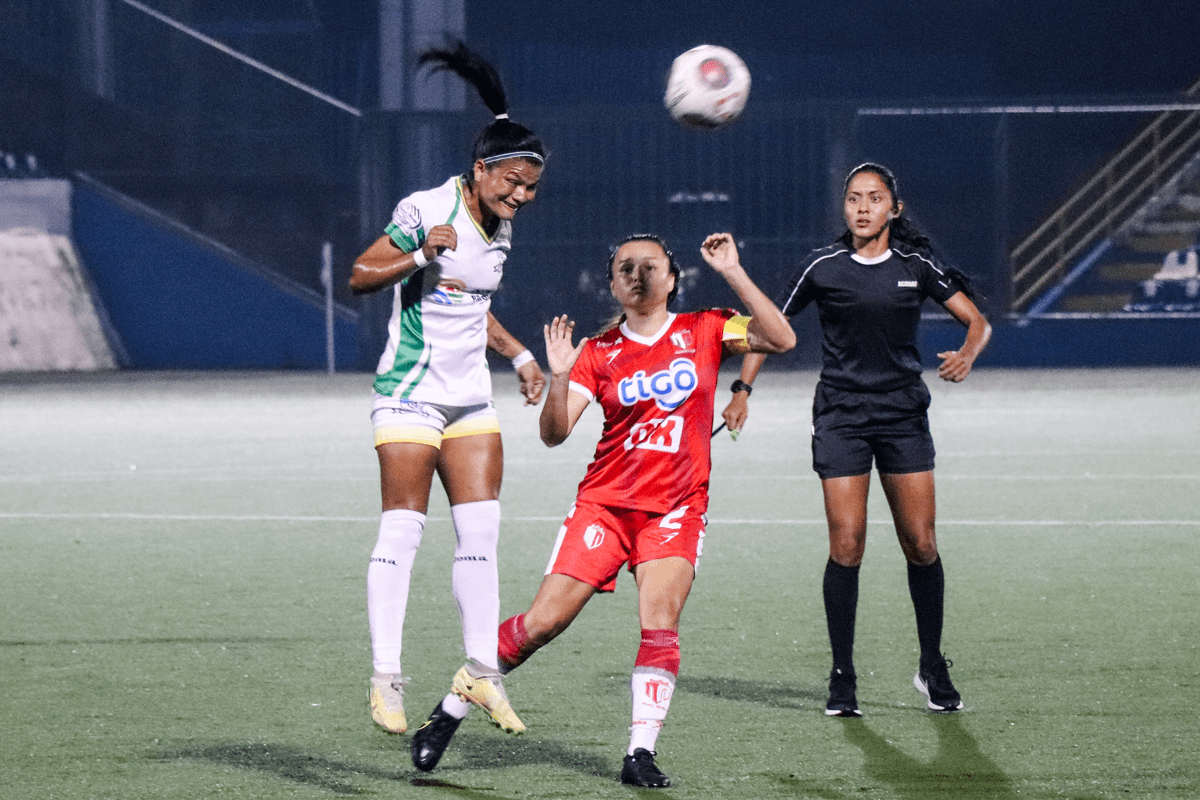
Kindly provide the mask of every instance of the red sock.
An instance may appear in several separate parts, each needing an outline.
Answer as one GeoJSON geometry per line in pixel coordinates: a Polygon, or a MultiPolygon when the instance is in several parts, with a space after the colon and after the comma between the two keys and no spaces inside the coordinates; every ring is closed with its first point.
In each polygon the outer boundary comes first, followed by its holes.
{"type": "Polygon", "coordinates": [[[678,675],[680,664],[680,650],[678,632],[666,629],[641,629],[641,641],[634,667],[646,667],[659,669],[674,675],[678,675]]]}
{"type": "Polygon", "coordinates": [[[525,659],[521,654],[521,649],[529,638],[523,622],[524,614],[520,614],[502,622],[498,631],[498,655],[501,671],[507,673],[522,663],[525,659]]]}

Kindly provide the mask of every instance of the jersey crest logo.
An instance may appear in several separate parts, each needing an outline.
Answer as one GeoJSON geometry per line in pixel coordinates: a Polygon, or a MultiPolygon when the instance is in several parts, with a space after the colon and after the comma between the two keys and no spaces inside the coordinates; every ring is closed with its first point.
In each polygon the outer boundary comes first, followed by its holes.
{"type": "Polygon", "coordinates": [[[413,204],[409,202],[404,202],[398,207],[397,218],[401,228],[407,231],[418,231],[421,226],[421,215],[419,209],[413,204]]]}
{"type": "Polygon", "coordinates": [[[668,368],[647,376],[645,372],[640,370],[630,377],[621,379],[617,386],[619,400],[623,406],[631,406],[641,401],[653,399],[659,408],[668,411],[678,408],[690,395],[698,385],[698,375],[696,366],[692,360],[685,358],[678,358],[671,362],[668,368]]]}
{"type": "Polygon", "coordinates": [[[583,534],[584,543],[588,550],[592,550],[600,546],[603,542],[605,538],[605,529],[599,525],[588,525],[583,534]]]}
{"type": "Polygon", "coordinates": [[[692,336],[690,331],[685,330],[673,332],[670,336],[670,340],[676,347],[679,351],[694,350],[692,336]]]}
{"type": "Polygon", "coordinates": [[[645,683],[645,698],[652,704],[656,706],[664,706],[670,699],[672,692],[672,685],[666,681],[650,679],[645,683]]]}

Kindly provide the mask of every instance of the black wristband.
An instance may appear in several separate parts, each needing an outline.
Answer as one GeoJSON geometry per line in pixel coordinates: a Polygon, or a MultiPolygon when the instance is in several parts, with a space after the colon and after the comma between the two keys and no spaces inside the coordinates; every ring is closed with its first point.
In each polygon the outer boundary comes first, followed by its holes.
{"type": "Polygon", "coordinates": [[[746,392],[749,397],[752,393],[752,385],[745,383],[739,378],[732,383],[731,390],[734,394],[742,391],[746,392]]]}

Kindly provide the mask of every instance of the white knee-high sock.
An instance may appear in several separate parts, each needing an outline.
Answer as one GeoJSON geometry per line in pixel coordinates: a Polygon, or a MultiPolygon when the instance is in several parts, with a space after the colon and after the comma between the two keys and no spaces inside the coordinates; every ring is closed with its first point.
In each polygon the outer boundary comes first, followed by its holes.
{"type": "Polygon", "coordinates": [[[664,670],[644,667],[636,667],[632,675],[631,686],[633,702],[631,736],[627,753],[631,755],[638,747],[654,752],[656,748],[656,742],[668,712],[676,681],[676,676],[664,670]]]}
{"type": "Polygon", "coordinates": [[[396,674],[401,672],[400,662],[403,630],[412,568],[422,536],[426,515],[412,510],[398,509],[383,512],[377,542],[371,556],[367,574],[367,601],[374,667],[377,672],[396,674]]]}
{"type": "Polygon", "coordinates": [[[500,505],[497,500],[459,504],[450,507],[457,539],[452,576],[452,587],[460,612],[466,655],[493,669],[498,669],[499,588],[497,554],[500,520],[500,505]]]}

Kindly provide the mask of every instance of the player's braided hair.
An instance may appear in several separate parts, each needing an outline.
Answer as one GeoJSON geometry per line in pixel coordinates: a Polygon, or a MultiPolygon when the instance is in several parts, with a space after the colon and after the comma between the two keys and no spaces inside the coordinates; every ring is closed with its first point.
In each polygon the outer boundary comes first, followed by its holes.
{"type": "MultiPolygon", "coordinates": [[[[507,95],[499,73],[489,61],[473,51],[462,41],[450,40],[446,46],[427,49],[418,58],[419,65],[429,67],[432,72],[453,71],[474,88],[487,107],[497,118],[484,128],[475,141],[472,156],[473,162],[509,153],[529,153],[537,156],[527,159],[539,165],[544,162],[546,151],[541,139],[526,127],[508,119],[507,95]]],[[[469,186],[473,183],[473,170],[468,170],[465,177],[469,186]]]]}

